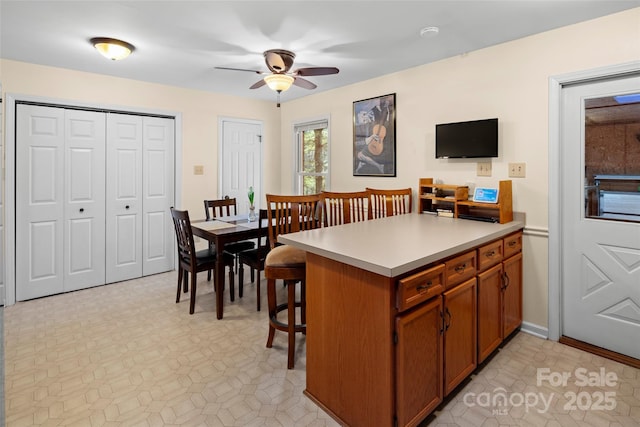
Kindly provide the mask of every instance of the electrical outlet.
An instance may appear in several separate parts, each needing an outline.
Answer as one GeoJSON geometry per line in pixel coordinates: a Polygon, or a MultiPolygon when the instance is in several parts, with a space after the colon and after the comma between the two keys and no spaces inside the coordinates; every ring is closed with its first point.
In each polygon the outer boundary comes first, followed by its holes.
{"type": "Polygon", "coordinates": [[[492,166],[491,162],[478,162],[477,165],[477,176],[491,176],[492,174],[492,166]]]}
{"type": "Polygon", "coordinates": [[[513,177],[524,178],[526,175],[526,163],[509,163],[509,177],[513,177]]]}
{"type": "Polygon", "coordinates": [[[195,165],[194,168],[194,175],[203,175],[203,165],[195,165]]]}

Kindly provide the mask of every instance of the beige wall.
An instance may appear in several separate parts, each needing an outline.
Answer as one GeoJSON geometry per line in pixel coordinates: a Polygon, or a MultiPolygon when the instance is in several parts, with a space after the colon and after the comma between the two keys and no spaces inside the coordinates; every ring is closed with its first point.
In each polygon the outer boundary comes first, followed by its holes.
{"type": "Polygon", "coordinates": [[[434,177],[453,184],[472,182],[480,186],[491,186],[501,179],[508,179],[508,162],[526,162],[526,178],[513,179],[514,209],[526,213],[528,231],[524,244],[524,315],[525,321],[543,327],[547,326],[548,290],[548,147],[548,80],[550,76],[633,61],[640,59],[640,7],[632,10],[488,48],[283,104],[282,113],[282,191],[292,191],[292,171],[286,167],[292,164],[291,142],[286,135],[294,122],[329,113],[331,118],[331,189],[337,191],[362,189],[366,186],[388,188],[410,187],[417,188],[419,177],[434,177]],[[397,118],[397,178],[352,177],[352,105],[353,101],[396,92],[397,118]],[[492,160],[493,177],[476,177],[476,160],[438,160],[434,158],[434,131],[436,123],[477,119],[499,117],[500,142],[499,157],[492,160]]]}
{"type": "Polygon", "coordinates": [[[3,93],[34,95],[78,102],[156,109],[182,113],[183,123],[183,195],[182,206],[199,211],[202,199],[217,196],[218,176],[218,116],[263,120],[264,124],[264,192],[292,192],[292,127],[295,122],[330,114],[331,122],[331,181],[333,190],[354,190],[366,187],[417,187],[419,177],[435,177],[451,183],[473,182],[480,186],[490,186],[507,177],[508,162],[527,162],[527,178],[514,179],[514,208],[527,214],[527,233],[524,243],[525,265],[524,320],[543,327],[547,326],[548,213],[548,80],[550,76],[632,61],[640,58],[640,8],[462,55],[346,87],[284,103],[279,111],[272,102],[251,101],[247,99],[4,60],[0,60],[0,78],[3,93]],[[397,178],[352,177],[352,102],[389,93],[397,94],[397,178]],[[497,116],[500,120],[500,151],[498,159],[492,159],[493,177],[485,178],[475,177],[476,162],[468,160],[435,160],[434,155],[434,127],[436,123],[477,119],[497,116]],[[193,176],[194,164],[204,164],[205,175],[193,176]]]}
{"type": "MultiPolygon", "coordinates": [[[[218,117],[231,117],[263,121],[264,136],[263,140],[265,171],[276,170],[280,160],[279,154],[280,142],[279,112],[273,103],[149,83],[6,60],[0,60],[0,78],[3,94],[26,95],[51,98],[65,102],[137,109],[149,109],[181,113],[182,119],[182,207],[203,214],[202,199],[218,197],[218,117]],[[204,175],[193,175],[193,168],[196,164],[204,166],[204,175]]],[[[264,191],[277,191],[280,187],[279,176],[264,172],[264,191]]]]}

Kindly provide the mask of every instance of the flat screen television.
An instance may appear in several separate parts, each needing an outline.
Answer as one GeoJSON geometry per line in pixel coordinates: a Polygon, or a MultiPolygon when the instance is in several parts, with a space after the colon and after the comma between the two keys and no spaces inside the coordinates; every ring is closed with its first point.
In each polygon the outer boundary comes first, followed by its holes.
{"type": "Polygon", "coordinates": [[[461,122],[440,124],[436,124],[435,143],[435,156],[440,159],[455,158],[483,158],[498,157],[498,118],[461,122]]]}

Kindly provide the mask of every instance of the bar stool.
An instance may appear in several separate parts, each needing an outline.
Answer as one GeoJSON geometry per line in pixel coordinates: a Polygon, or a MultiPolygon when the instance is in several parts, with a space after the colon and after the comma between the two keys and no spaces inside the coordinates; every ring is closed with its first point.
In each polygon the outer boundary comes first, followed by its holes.
{"type": "Polygon", "coordinates": [[[271,349],[276,330],[288,332],[288,369],[294,368],[295,336],[296,332],[306,333],[306,300],[305,295],[306,251],[287,245],[278,245],[277,240],[278,235],[318,228],[321,224],[318,213],[320,195],[287,196],[273,195],[266,195],[268,215],[268,232],[271,249],[266,258],[264,272],[267,279],[267,289],[269,320],[269,332],[266,347],[271,349]],[[283,280],[287,290],[287,302],[278,304],[276,296],[276,280],[283,280]],[[287,311],[287,322],[278,320],[278,312],[287,311]],[[296,283],[300,283],[300,298],[296,301],[296,283]],[[300,322],[296,324],[296,307],[300,308],[300,322]]]}

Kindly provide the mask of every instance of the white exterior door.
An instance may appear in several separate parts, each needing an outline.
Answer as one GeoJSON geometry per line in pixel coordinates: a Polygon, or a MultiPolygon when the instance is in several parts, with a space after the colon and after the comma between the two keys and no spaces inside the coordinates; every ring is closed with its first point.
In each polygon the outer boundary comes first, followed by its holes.
{"type": "Polygon", "coordinates": [[[222,124],[222,148],[220,169],[221,173],[221,189],[220,198],[227,196],[237,199],[238,214],[245,214],[249,212],[248,190],[251,185],[254,190],[254,203],[258,209],[262,205],[263,199],[261,188],[261,139],[262,127],[260,123],[237,120],[223,119],[222,124]]]}
{"type": "Polygon", "coordinates": [[[585,217],[585,100],[629,93],[640,93],[640,75],[613,80],[578,84],[563,88],[562,111],[561,183],[562,187],[561,228],[562,335],[640,359],[640,223],[585,217]]]}
{"type": "Polygon", "coordinates": [[[142,117],[123,114],[108,114],[107,119],[107,127],[106,198],[106,284],[142,276],[142,138],[143,132],[142,117]]]}
{"type": "Polygon", "coordinates": [[[144,117],[143,122],[143,242],[143,276],[167,271],[174,268],[174,251],[175,247],[173,223],[169,209],[172,205],[174,200],[174,120],[166,118],[144,117]]]}
{"type": "Polygon", "coordinates": [[[71,110],[67,109],[65,113],[65,156],[64,179],[65,210],[64,241],[64,291],[70,291],[105,284],[105,246],[104,242],[105,230],[105,112],[71,110]]]}
{"type": "Polygon", "coordinates": [[[21,166],[16,168],[16,297],[17,301],[63,292],[64,280],[63,258],[64,242],[63,234],[64,224],[64,182],[63,175],[64,153],[64,109],[20,104],[17,108],[16,129],[16,163],[21,166]]]}

